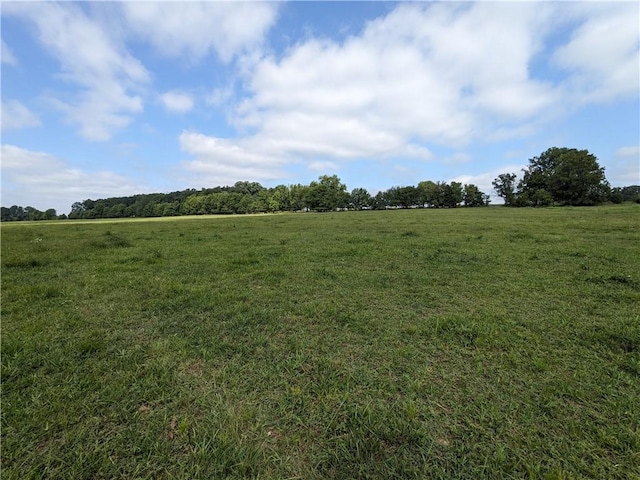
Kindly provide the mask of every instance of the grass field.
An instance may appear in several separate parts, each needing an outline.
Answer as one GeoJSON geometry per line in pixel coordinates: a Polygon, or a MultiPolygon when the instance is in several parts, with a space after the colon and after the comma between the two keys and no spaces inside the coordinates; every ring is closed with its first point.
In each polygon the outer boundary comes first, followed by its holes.
{"type": "Polygon", "coordinates": [[[259,478],[263,479],[434,478],[640,479],[640,205],[589,208],[525,209],[493,208],[273,215],[172,220],[2,225],[2,480],[36,478],[259,478]]]}

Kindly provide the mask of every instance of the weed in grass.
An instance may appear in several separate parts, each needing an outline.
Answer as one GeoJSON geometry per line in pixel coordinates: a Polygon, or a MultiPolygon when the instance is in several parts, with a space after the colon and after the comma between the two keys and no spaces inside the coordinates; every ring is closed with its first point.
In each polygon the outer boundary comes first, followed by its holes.
{"type": "Polygon", "coordinates": [[[90,241],[89,244],[92,247],[101,249],[116,248],[122,248],[131,247],[132,245],[130,241],[124,237],[118,234],[116,234],[110,231],[107,231],[101,236],[90,241]]]}

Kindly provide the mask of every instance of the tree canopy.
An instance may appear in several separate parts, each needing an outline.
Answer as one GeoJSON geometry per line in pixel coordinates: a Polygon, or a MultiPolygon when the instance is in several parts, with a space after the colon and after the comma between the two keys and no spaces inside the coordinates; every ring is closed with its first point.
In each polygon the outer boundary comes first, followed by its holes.
{"type": "Polygon", "coordinates": [[[604,173],[604,168],[600,166],[596,157],[587,150],[578,150],[574,148],[564,148],[552,147],[539,155],[530,159],[528,167],[523,170],[524,174],[515,192],[514,185],[516,174],[512,173],[501,174],[493,182],[493,186],[497,194],[504,199],[505,205],[526,206],[568,205],[578,206],[599,204],[610,199],[611,189],[604,173]]]}

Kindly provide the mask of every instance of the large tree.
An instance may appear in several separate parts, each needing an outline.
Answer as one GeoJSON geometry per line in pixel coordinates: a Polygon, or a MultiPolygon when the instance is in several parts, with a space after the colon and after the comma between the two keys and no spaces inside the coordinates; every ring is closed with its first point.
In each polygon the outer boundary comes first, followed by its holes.
{"type": "Polygon", "coordinates": [[[529,160],[529,166],[524,172],[524,176],[519,185],[519,195],[523,195],[525,199],[532,199],[542,197],[551,198],[553,202],[562,205],[592,205],[605,201],[610,188],[604,174],[604,169],[598,163],[597,158],[586,150],[552,147],[538,156],[529,160]]]}
{"type": "Polygon", "coordinates": [[[346,190],[346,186],[342,183],[337,175],[327,176],[329,175],[323,175],[316,181],[310,183],[306,199],[309,209],[320,211],[329,211],[346,206],[349,201],[349,195],[346,190]]]}

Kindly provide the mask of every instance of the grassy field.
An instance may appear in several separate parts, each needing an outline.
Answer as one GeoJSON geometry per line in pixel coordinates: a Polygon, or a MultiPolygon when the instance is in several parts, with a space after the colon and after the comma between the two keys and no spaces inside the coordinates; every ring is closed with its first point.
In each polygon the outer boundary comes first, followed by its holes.
{"type": "Polygon", "coordinates": [[[181,478],[341,479],[356,478],[461,478],[640,479],[640,205],[588,208],[528,209],[493,208],[273,215],[172,220],[2,225],[2,478],[181,478]]]}

